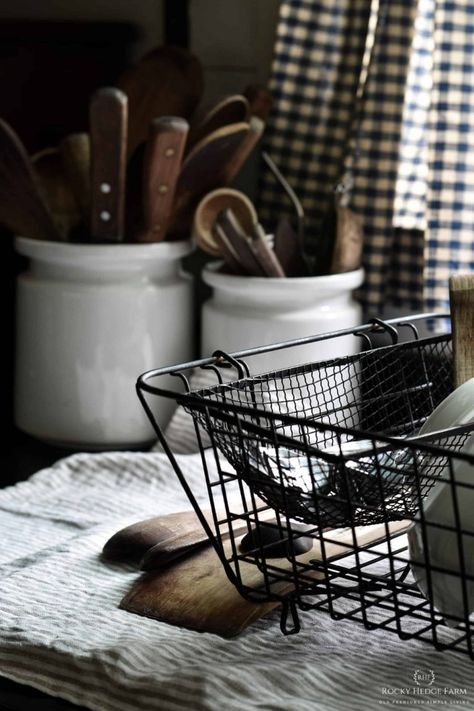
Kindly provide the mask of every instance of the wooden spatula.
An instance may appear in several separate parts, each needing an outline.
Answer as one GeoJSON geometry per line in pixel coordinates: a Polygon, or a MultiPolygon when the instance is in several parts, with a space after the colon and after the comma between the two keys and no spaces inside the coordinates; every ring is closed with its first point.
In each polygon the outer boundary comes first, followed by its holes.
{"type": "MultiPolygon", "coordinates": [[[[157,573],[152,573],[140,578],[119,604],[122,609],[171,624],[203,632],[210,632],[225,637],[234,637],[244,630],[247,626],[279,605],[274,601],[259,603],[244,599],[227,577],[224,569],[214,549],[209,547],[194,553],[157,573]]],[[[351,529],[341,529],[328,534],[336,542],[325,545],[326,558],[330,559],[341,554],[348,554],[353,545],[353,534],[351,529]]],[[[356,529],[357,545],[361,546],[381,542],[386,538],[386,525],[362,526],[356,529]]],[[[245,585],[257,589],[264,587],[264,578],[256,565],[240,560],[241,575],[245,585]]],[[[322,559],[320,547],[316,539],[313,548],[297,558],[302,563],[322,559]]],[[[273,584],[272,590],[283,596],[293,590],[294,583],[281,580],[273,584]]],[[[399,533],[407,527],[408,522],[402,521],[388,524],[391,534],[399,533]]],[[[285,559],[278,559],[278,566],[291,571],[292,563],[285,559]]],[[[228,540],[224,545],[225,556],[231,556],[232,544],[228,540]]],[[[314,579],[324,579],[323,573],[314,570],[309,576],[314,579]]]]}
{"type": "Polygon", "coordinates": [[[18,235],[36,239],[55,241],[61,241],[61,235],[55,225],[50,211],[43,198],[29,157],[23,144],[17,135],[7,123],[0,119],[0,222],[18,235]]]}
{"type": "Polygon", "coordinates": [[[206,193],[218,187],[227,186],[233,163],[250,131],[249,124],[242,122],[220,128],[200,141],[187,156],[183,162],[176,190],[176,195],[170,227],[170,231],[174,233],[189,233],[194,211],[201,197],[206,193]]]}
{"type": "Polygon", "coordinates": [[[81,222],[81,213],[62,163],[58,148],[51,147],[43,150],[32,156],[31,160],[36,175],[37,175],[39,188],[44,197],[45,202],[49,207],[57,229],[64,241],[68,241],[71,233],[81,222]]]}
{"type": "Polygon", "coordinates": [[[339,273],[348,272],[359,268],[361,263],[363,244],[363,227],[361,217],[355,213],[350,208],[343,206],[338,206],[336,209],[336,230],[335,241],[330,268],[330,273],[339,273]]]}
{"type": "Polygon", "coordinates": [[[59,148],[64,171],[70,184],[76,200],[80,208],[84,222],[87,224],[89,220],[90,208],[90,141],[89,134],[84,132],[67,135],[61,142],[59,148]]]}
{"type": "Polygon", "coordinates": [[[456,388],[474,376],[474,274],[458,274],[450,277],[449,283],[452,329],[452,337],[454,360],[454,387],[456,388]]]}
{"type": "Polygon", "coordinates": [[[229,124],[249,121],[249,104],[247,100],[244,96],[238,94],[226,97],[213,106],[201,119],[191,125],[186,151],[189,152],[196,144],[214,131],[229,124]]]}
{"type": "Polygon", "coordinates": [[[203,92],[203,71],[199,60],[185,49],[169,46],[163,46],[153,50],[143,57],[138,64],[125,72],[119,79],[117,85],[129,98],[129,123],[127,157],[131,156],[138,145],[147,139],[150,124],[153,119],[163,116],[179,116],[189,119],[199,102],[203,92]]]}
{"type": "Polygon", "coordinates": [[[145,229],[138,234],[137,242],[155,242],[163,240],[166,236],[174,199],[175,191],[189,128],[188,122],[184,118],[170,116],[154,119],[151,123],[144,159],[143,196],[143,208],[145,229]]]}
{"type": "Polygon", "coordinates": [[[90,109],[91,173],[91,234],[93,242],[121,242],[124,238],[124,206],[127,124],[127,97],[123,92],[111,87],[107,87],[98,90],[91,98],[90,109]]]}

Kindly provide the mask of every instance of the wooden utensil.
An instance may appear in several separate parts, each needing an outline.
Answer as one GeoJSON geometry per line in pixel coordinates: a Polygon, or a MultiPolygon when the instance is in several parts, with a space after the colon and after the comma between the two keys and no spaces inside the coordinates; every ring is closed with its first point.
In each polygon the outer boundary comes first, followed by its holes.
{"type": "Polygon", "coordinates": [[[145,228],[138,236],[138,242],[156,242],[165,239],[171,213],[176,187],[189,128],[189,123],[184,119],[172,116],[155,119],[151,122],[149,136],[146,146],[144,161],[143,194],[143,207],[145,228]]]}
{"type": "MultiPolygon", "coordinates": [[[[214,548],[208,547],[190,555],[157,573],[152,573],[140,578],[121,601],[120,608],[138,614],[197,631],[214,633],[227,638],[236,636],[253,622],[279,605],[276,601],[258,603],[244,599],[229,580],[214,548]]],[[[352,529],[340,529],[327,535],[335,542],[325,544],[325,555],[328,560],[342,554],[349,554],[354,545],[352,529]]],[[[385,525],[356,527],[355,533],[358,546],[375,545],[385,540],[387,531],[385,525]]],[[[254,589],[265,589],[264,577],[256,565],[239,560],[240,573],[245,585],[254,589]]],[[[301,563],[308,563],[312,560],[322,561],[320,544],[315,540],[313,548],[296,559],[301,563]]],[[[271,584],[271,591],[283,595],[289,594],[294,588],[294,583],[282,579],[271,584]]],[[[401,533],[410,522],[402,521],[388,524],[391,535],[401,533]]],[[[324,574],[316,570],[304,573],[304,577],[324,580],[324,574]]],[[[289,560],[278,559],[278,567],[290,571],[294,568],[289,560]]],[[[229,558],[232,554],[231,541],[225,541],[223,554],[229,558]]]]}
{"type": "Polygon", "coordinates": [[[82,132],[67,135],[60,143],[59,148],[64,171],[75,197],[76,201],[80,208],[84,222],[87,224],[89,220],[90,210],[90,139],[88,133],[82,132]]]}
{"type": "Polygon", "coordinates": [[[247,86],[243,93],[249,104],[250,116],[256,116],[265,122],[267,119],[271,111],[273,103],[273,98],[271,92],[266,87],[256,84],[247,86]]]}
{"type": "Polygon", "coordinates": [[[117,89],[109,87],[98,90],[92,97],[90,107],[91,173],[91,235],[94,242],[121,242],[124,237],[124,201],[127,127],[127,96],[117,89]]]}
{"type": "Polygon", "coordinates": [[[281,218],[278,223],[275,232],[273,249],[276,256],[285,272],[288,277],[294,277],[309,276],[309,271],[308,265],[301,250],[298,236],[294,230],[288,218],[281,218]]]}
{"type": "Polygon", "coordinates": [[[268,245],[263,229],[257,222],[252,225],[251,232],[248,236],[233,211],[228,208],[219,213],[216,227],[220,228],[225,234],[237,253],[242,267],[247,274],[255,276],[263,276],[280,278],[286,276],[273,251],[268,245]]]}
{"type": "MultiPolygon", "coordinates": [[[[170,514],[145,519],[122,529],[113,535],[105,544],[102,551],[103,558],[110,561],[128,563],[141,563],[142,570],[151,570],[162,567],[171,561],[186,554],[197,547],[211,544],[194,510],[187,510],[170,514]]],[[[235,535],[240,535],[248,530],[247,524],[243,521],[236,520],[233,530],[235,535]]],[[[264,521],[274,517],[274,512],[269,509],[259,511],[259,520],[264,521]]],[[[213,519],[211,509],[202,511],[207,522],[213,527],[213,519]]],[[[225,519],[225,512],[221,511],[217,513],[218,519],[225,519]]]]}
{"type": "Polygon", "coordinates": [[[250,240],[246,235],[232,210],[226,209],[219,213],[214,229],[219,239],[226,238],[232,247],[237,257],[242,269],[243,273],[250,276],[265,276],[265,272],[255,253],[250,244],[250,240]]]}
{"type": "Polygon", "coordinates": [[[246,136],[242,142],[239,149],[235,154],[232,161],[228,163],[223,185],[229,185],[235,180],[259,142],[263,134],[265,126],[264,122],[256,116],[252,116],[249,123],[249,130],[246,136]]]}
{"type": "Polygon", "coordinates": [[[261,225],[258,222],[254,224],[251,236],[251,246],[266,276],[272,278],[282,278],[286,276],[285,272],[273,250],[268,244],[265,233],[261,225]]]}
{"type": "Polygon", "coordinates": [[[0,119],[0,222],[18,235],[40,240],[61,241],[61,236],[55,224],[50,211],[43,198],[38,185],[38,181],[25,148],[17,135],[7,123],[0,119]]]}
{"type": "Polygon", "coordinates": [[[350,208],[343,206],[336,206],[336,233],[330,269],[330,273],[340,273],[352,271],[358,269],[361,263],[363,244],[363,229],[361,217],[355,213],[350,208]]]}
{"type": "Polygon", "coordinates": [[[242,227],[245,233],[250,234],[258,219],[256,211],[252,202],[243,192],[229,188],[218,188],[204,196],[198,205],[194,214],[192,230],[192,235],[197,245],[205,252],[215,257],[224,256],[213,232],[214,225],[220,212],[227,208],[232,210],[242,227]]]}
{"type": "Polygon", "coordinates": [[[188,152],[199,142],[216,130],[220,128],[234,123],[245,122],[249,121],[249,104],[246,98],[242,95],[237,94],[225,97],[210,109],[200,120],[193,122],[189,135],[186,150],[188,152]]]}
{"type": "Polygon", "coordinates": [[[137,65],[125,72],[119,79],[117,85],[129,98],[129,122],[127,156],[131,156],[138,145],[147,139],[150,124],[153,119],[163,116],[178,116],[189,119],[199,102],[203,92],[203,71],[199,60],[185,49],[169,46],[165,46],[154,49],[144,56],[137,65]]]}
{"type": "Polygon", "coordinates": [[[182,166],[176,189],[176,195],[170,227],[171,232],[180,234],[189,232],[192,223],[193,213],[201,197],[206,193],[218,187],[224,187],[228,184],[229,176],[232,172],[232,164],[250,130],[249,124],[241,122],[218,129],[198,143],[186,157],[182,166]]]}
{"type": "Polygon", "coordinates": [[[38,184],[45,202],[49,207],[57,229],[63,241],[68,241],[71,233],[81,222],[81,213],[63,166],[58,148],[46,148],[31,157],[31,161],[38,180],[38,184]]]}
{"type": "Polygon", "coordinates": [[[454,356],[454,365],[453,384],[455,389],[474,376],[474,274],[457,274],[450,277],[449,282],[453,350],[454,356]]]}
{"type": "Polygon", "coordinates": [[[220,257],[224,260],[225,266],[222,268],[227,268],[232,273],[238,275],[244,275],[245,271],[240,261],[239,254],[229,239],[227,235],[217,222],[213,229],[213,239],[217,247],[220,251],[220,257]]]}
{"type": "MultiPolygon", "coordinates": [[[[158,567],[189,551],[192,547],[209,543],[209,540],[194,510],[189,510],[166,515],[150,518],[131,525],[119,531],[110,538],[103,547],[102,555],[106,560],[129,563],[139,563],[148,550],[155,548],[154,557],[155,563],[154,567],[158,567]]],[[[208,511],[206,517],[210,519],[212,512],[208,511]]]]}

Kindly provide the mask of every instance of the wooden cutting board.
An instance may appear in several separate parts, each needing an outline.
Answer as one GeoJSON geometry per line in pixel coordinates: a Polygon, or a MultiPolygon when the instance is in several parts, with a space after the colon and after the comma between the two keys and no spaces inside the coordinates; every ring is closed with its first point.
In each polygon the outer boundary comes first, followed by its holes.
{"type": "MultiPolygon", "coordinates": [[[[193,630],[212,633],[228,638],[236,636],[252,623],[281,604],[276,601],[258,603],[244,599],[229,580],[213,547],[206,547],[171,565],[164,570],[146,575],[139,579],[121,601],[120,608],[134,613],[193,630]]],[[[352,529],[339,529],[327,534],[334,542],[325,545],[327,559],[349,552],[347,546],[353,547],[352,529]]],[[[356,527],[357,546],[382,542],[386,536],[385,524],[356,527]]],[[[241,578],[247,586],[257,589],[263,585],[265,580],[255,564],[240,561],[241,578]]],[[[313,559],[321,561],[321,548],[316,540],[312,549],[298,557],[299,562],[306,563],[313,559]]],[[[272,591],[279,594],[285,594],[292,591],[294,584],[281,580],[272,585],[272,591]]],[[[389,523],[390,534],[400,533],[409,525],[408,521],[389,523]]],[[[292,565],[287,559],[279,559],[274,562],[280,568],[291,570],[292,565]]],[[[225,556],[231,556],[231,543],[227,540],[224,544],[225,556]]],[[[313,579],[324,579],[323,573],[316,571],[310,573],[313,579]]]]}

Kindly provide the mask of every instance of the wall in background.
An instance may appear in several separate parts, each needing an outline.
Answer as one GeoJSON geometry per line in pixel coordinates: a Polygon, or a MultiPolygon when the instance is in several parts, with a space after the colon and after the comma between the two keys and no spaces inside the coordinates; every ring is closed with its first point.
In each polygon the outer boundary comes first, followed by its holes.
{"type": "Polygon", "coordinates": [[[140,36],[133,50],[135,59],[152,47],[160,44],[163,40],[163,0],[140,0],[136,2],[129,0],[17,0],[14,3],[0,3],[0,21],[9,19],[22,20],[81,21],[129,22],[135,24],[139,30],[140,36]]]}
{"type": "Polygon", "coordinates": [[[206,92],[204,102],[211,103],[226,94],[241,91],[248,83],[266,83],[270,72],[274,40],[280,0],[197,0],[190,0],[189,6],[190,24],[190,47],[201,60],[205,69],[206,92]]]}

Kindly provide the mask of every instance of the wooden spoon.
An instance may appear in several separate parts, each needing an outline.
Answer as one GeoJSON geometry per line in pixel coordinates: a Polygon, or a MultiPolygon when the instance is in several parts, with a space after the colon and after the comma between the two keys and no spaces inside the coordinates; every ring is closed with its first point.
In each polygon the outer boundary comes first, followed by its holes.
{"type": "Polygon", "coordinates": [[[0,119],[0,222],[18,235],[40,240],[61,241],[62,237],[55,224],[50,211],[44,200],[27,151],[17,135],[7,123],[0,119]]]}
{"type": "Polygon", "coordinates": [[[199,142],[187,156],[183,163],[177,185],[175,203],[173,207],[173,214],[170,226],[170,231],[177,234],[188,233],[191,227],[194,209],[203,195],[213,189],[226,186],[233,171],[232,165],[250,131],[249,124],[243,122],[226,126],[215,131],[199,142]]]}
{"type": "Polygon", "coordinates": [[[106,87],[98,90],[91,98],[90,111],[91,171],[91,235],[94,242],[121,242],[124,237],[124,205],[127,128],[127,96],[119,89],[106,87]]]}
{"type": "Polygon", "coordinates": [[[249,118],[249,104],[246,98],[241,95],[234,95],[226,97],[215,105],[198,121],[193,123],[191,127],[186,149],[188,153],[194,145],[219,128],[235,123],[243,122],[247,122],[249,118]]]}
{"type": "Polygon", "coordinates": [[[243,192],[230,188],[218,188],[203,197],[195,211],[192,229],[192,235],[197,245],[204,251],[214,257],[223,257],[222,252],[213,231],[219,213],[226,208],[231,208],[246,234],[251,234],[254,224],[258,219],[255,208],[251,201],[243,192]]]}
{"type": "Polygon", "coordinates": [[[127,156],[131,156],[138,145],[147,139],[150,124],[153,119],[163,116],[178,116],[189,119],[199,102],[203,92],[203,71],[199,60],[185,49],[168,46],[164,46],[155,49],[144,56],[138,64],[127,71],[119,78],[117,85],[129,97],[129,117],[127,156]]]}

